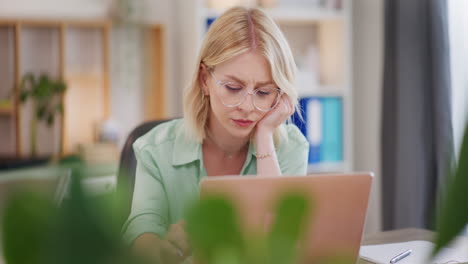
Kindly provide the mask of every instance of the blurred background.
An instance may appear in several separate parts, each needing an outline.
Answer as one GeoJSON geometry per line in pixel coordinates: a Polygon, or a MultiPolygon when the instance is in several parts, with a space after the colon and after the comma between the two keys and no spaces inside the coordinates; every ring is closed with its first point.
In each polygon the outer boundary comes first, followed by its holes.
{"type": "MultiPolygon", "coordinates": [[[[297,85],[307,122],[300,127],[311,143],[309,173],[331,172],[372,171],[375,175],[365,230],[369,232],[411,226],[428,228],[426,212],[416,212],[416,217],[411,218],[412,207],[402,211],[403,216],[390,212],[390,223],[384,224],[384,206],[398,211],[401,204],[414,195],[421,196],[421,201],[434,200],[435,191],[428,193],[415,187],[422,185],[418,178],[393,177],[400,165],[391,163],[399,158],[410,161],[401,170],[411,175],[418,175],[430,182],[441,177],[426,179],[440,168],[423,169],[405,155],[405,149],[393,150],[387,146],[423,147],[420,153],[445,153],[445,148],[458,152],[464,127],[468,118],[468,20],[464,14],[468,9],[468,3],[463,0],[433,1],[404,1],[399,6],[383,0],[40,0],[0,0],[0,181],[20,177],[43,177],[63,173],[55,169],[53,161],[74,154],[91,166],[85,184],[92,193],[112,192],[116,185],[120,153],[130,132],[142,122],[182,116],[182,93],[192,76],[198,51],[207,28],[225,9],[235,5],[259,6],[271,15],[282,29],[290,44],[298,67],[297,85]],[[429,129],[424,125],[410,129],[393,130],[441,115],[444,120],[434,119],[429,129]],[[418,192],[399,196],[397,188],[408,178],[408,187],[418,192]],[[439,128],[444,131],[444,147],[427,150],[438,142],[439,128]],[[424,143],[412,141],[412,137],[427,139],[424,143]],[[432,92],[432,83],[436,83],[440,92],[432,92]],[[393,169],[385,174],[385,163],[393,169]],[[441,23],[437,12],[445,14],[441,23]],[[392,194],[384,195],[387,185],[392,194]],[[424,135],[429,131],[432,136],[428,139],[424,135]],[[436,2],[444,2],[441,8],[436,2]]],[[[431,155],[424,164],[433,164],[435,155],[431,155]]]]}

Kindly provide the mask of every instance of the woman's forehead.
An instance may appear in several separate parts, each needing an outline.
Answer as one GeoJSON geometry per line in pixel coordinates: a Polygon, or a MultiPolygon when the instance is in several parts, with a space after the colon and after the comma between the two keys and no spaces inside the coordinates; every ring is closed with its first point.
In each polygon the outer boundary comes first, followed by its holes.
{"type": "Polygon", "coordinates": [[[227,61],[220,64],[216,66],[216,72],[223,75],[224,78],[229,78],[235,81],[249,82],[262,83],[272,83],[271,73],[270,66],[268,62],[261,54],[254,52],[247,52],[234,57],[227,61]]]}

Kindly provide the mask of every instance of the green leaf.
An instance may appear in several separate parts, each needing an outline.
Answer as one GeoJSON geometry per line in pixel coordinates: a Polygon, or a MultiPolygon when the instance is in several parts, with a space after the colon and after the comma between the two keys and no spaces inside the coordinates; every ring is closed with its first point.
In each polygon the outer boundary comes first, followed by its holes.
{"type": "Polygon", "coordinates": [[[346,264],[355,263],[356,259],[355,256],[349,255],[332,255],[330,256],[320,257],[317,261],[316,263],[325,264],[346,264]]]}
{"type": "Polygon", "coordinates": [[[51,95],[51,87],[47,77],[42,76],[38,84],[33,91],[34,93],[34,97],[38,99],[48,97],[51,95]]]}
{"type": "Polygon", "coordinates": [[[41,104],[37,106],[36,115],[39,120],[41,120],[45,119],[45,118],[47,111],[47,105],[43,104],[41,104]]]}
{"type": "Polygon", "coordinates": [[[28,73],[23,76],[20,86],[20,90],[23,91],[32,90],[32,87],[36,86],[36,80],[33,74],[32,73],[28,73]],[[27,87],[28,83],[29,85],[29,90],[27,87]]]}
{"type": "Polygon", "coordinates": [[[96,199],[87,196],[81,184],[82,173],[80,168],[75,168],[72,175],[69,199],[65,200],[59,211],[58,218],[54,231],[51,238],[48,264],[80,264],[85,263],[89,264],[112,263],[112,259],[118,259],[124,251],[119,239],[118,234],[113,234],[110,229],[104,224],[112,218],[96,199]]]}
{"type": "Polygon", "coordinates": [[[81,179],[86,176],[83,172],[83,164],[75,158],[71,157],[68,161],[63,161],[62,166],[72,169],[71,185],[66,199],[62,202],[61,207],[57,209],[53,203],[33,193],[22,193],[12,199],[7,203],[3,225],[3,254],[6,259],[6,264],[90,264],[132,264],[145,263],[140,259],[136,259],[122,243],[119,230],[112,224],[115,220],[114,208],[110,202],[114,198],[111,194],[104,196],[89,196],[81,186],[81,179]]]}
{"type": "Polygon", "coordinates": [[[66,91],[66,86],[64,82],[60,80],[55,84],[55,89],[54,89],[56,93],[60,94],[66,91]]]}
{"type": "Polygon", "coordinates": [[[215,264],[243,264],[246,262],[242,262],[242,257],[240,256],[238,251],[234,250],[231,248],[219,248],[214,254],[212,263],[215,264]]]}
{"type": "Polygon", "coordinates": [[[194,255],[198,258],[209,261],[207,263],[212,263],[220,251],[227,252],[231,252],[228,254],[241,256],[244,249],[244,242],[241,234],[241,230],[239,224],[238,216],[231,202],[222,197],[212,197],[202,198],[189,212],[187,218],[187,231],[190,241],[193,246],[194,255]]]}
{"type": "Polygon", "coordinates": [[[29,95],[28,91],[25,90],[21,92],[20,97],[20,102],[23,103],[26,101],[29,95]]]}
{"type": "Polygon", "coordinates": [[[49,127],[53,125],[54,121],[54,115],[51,113],[49,113],[47,117],[47,121],[46,119],[47,124],[49,127]]]}
{"type": "Polygon", "coordinates": [[[298,243],[300,235],[304,233],[305,224],[310,216],[312,204],[306,197],[299,192],[287,194],[282,198],[279,201],[275,211],[276,215],[275,221],[272,227],[268,240],[269,261],[266,263],[273,263],[284,264],[295,263],[297,255],[298,243]]]}
{"type": "Polygon", "coordinates": [[[3,250],[6,262],[9,264],[24,264],[22,263],[35,264],[44,263],[45,253],[45,244],[44,242],[47,238],[53,224],[53,217],[56,209],[51,201],[37,194],[29,192],[15,193],[9,201],[4,213],[3,232],[3,250]]]}
{"type": "Polygon", "coordinates": [[[453,171],[445,193],[445,197],[443,197],[438,217],[437,218],[437,230],[434,249],[432,253],[434,257],[440,250],[442,248],[446,246],[463,230],[468,223],[468,201],[466,197],[466,193],[468,186],[468,123],[467,123],[464,134],[459,157],[455,170],[453,171]]]}
{"type": "Polygon", "coordinates": [[[58,103],[56,107],[56,111],[60,114],[64,113],[63,112],[63,103],[59,102],[61,103],[58,103]]]}

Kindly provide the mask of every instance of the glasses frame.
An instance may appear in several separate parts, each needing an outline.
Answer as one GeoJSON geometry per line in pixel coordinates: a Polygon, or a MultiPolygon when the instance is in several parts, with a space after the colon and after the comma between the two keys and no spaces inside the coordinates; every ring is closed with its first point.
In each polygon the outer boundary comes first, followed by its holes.
{"type": "MultiPolygon", "coordinates": [[[[220,98],[223,105],[227,107],[236,107],[242,104],[243,104],[247,97],[247,95],[255,96],[259,89],[257,88],[250,92],[244,92],[243,98],[241,99],[239,103],[233,105],[225,103],[222,98],[220,98]]],[[[254,96],[252,99],[252,103],[255,108],[260,111],[265,112],[271,111],[274,108],[278,105],[284,92],[279,88],[275,88],[279,93],[278,99],[276,103],[269,109],[263,109],[257,106],[255,103],[254,96]]],[[[217,79],[215,75],[213,70],[209,70],[210,73],[214,79],[216,84],[222,88],[226,88],[224,86],[230,82],[223,82],[217,79]]]]}

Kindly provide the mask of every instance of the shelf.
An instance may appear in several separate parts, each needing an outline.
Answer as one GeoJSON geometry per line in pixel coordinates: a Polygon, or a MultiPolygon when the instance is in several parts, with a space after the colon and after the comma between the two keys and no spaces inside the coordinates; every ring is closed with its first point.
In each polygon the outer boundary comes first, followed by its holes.
{"type": "Polygon", "coordinates": [[[266,13],[273,17],[278,23],[314,23],[327,20],[339,20],[344,18],[344,12],[341,10],[335,10],[326,8],[310,7],[277,7],[269,9],[264,9],[266,13]]]}
{"type": "MultiPolygon", "coordinates": [[[[69,82],[67,92],[61,97],[62,101],[68,100],[75,104],[65,106],[63,114],[59,115],[52,127],[47,126],[44,122],[38,123],[37,131],[37,149],[39,155],[51,155],[71,149],[70,138],[66,125],[70,123],[71,113],[78,112],[81,119],[72,119],[76,127],[93,129],[88,118],[84,113],[97,113],[92,120],[101,120],[108,117],[108,99],[109,75],[108,52],[111,20],[104,18],[83,18],[13,17],[1,17],[0,22],[0,56],[5,62],[5,66],[0,71],[0,107],[1,127],[0,154],[5,155],[23,157],[29,155],[31,146],[30,131],[31,120],[34,113],[32,104],[28,103],[21,105],[16,99],[17,94],[11,94],[10,90],[18,85],[26,73],[32,73],[37,76],[41,73],[49,74],[53,78],[67,78],[76,71],[85,72],[77,77],[77,74],[72,75],[73,81],[78,79],[76,83],[69,82]],[[81,105],[74,107],[79,101],[87,103],[85,109],[81,105]],[[93,76],[96,71],[98,77],[93,76]],[[78,78],[83,76],[91,78],[78,78]]],[[[93,133],[86,142],[94,142],[93,133]]]]}
{"type": "Polygon", "coordinates": [[[13,107],[9,106],[0,106],[0,116],[13,116],[14,112],[13,107]]]}
{"type": "Polygon", "coordinates": [[[347,163],[343,162],[321,162],[323,163],[319,163],[309,164],[308,167],[307,171],[310,175],[310,173],[339,173],[346,172],[350,171],[349,166],[347,163]]]}
{"type": "Polygon", "coordinates": [[[307,97],[322,96],[334,97],[337,96],[342,97],[346,96],[347,93],[345,89],[341,87],[317,86],[319,87],[307,90],[305,89],[298,89],[298,94],[299,98],[307,97]]]}
{"type": "Polygon", "coordinates": [[[2,17],[0,20],[0,25],[8,25],[12,26],[20,24],[23,25],[32,26],[57,27],[63,25],[77,26],[86,27],[107,27],[111,25],[111,20],[107,19],[102,19],[98,18],[94,19],[88,19],[84,18],[80,19],[79,18],[75,19],[71,19],[67,17],[62,18],[58,17],[53,19],[40,17],[34,17],[14,18],[2,17]]]}
{"type": "MultiPolygon", "coordinates": [[[[312,7],[276,7],[274,8],[263,9],[264,11],[280,24],[287,24],[291,23],[296,24],[296,23],[301,24],[317,23],[317,22],[329,20],[339,20],[344,18],[344,12],[341,10],[335,10],[326,8],[312,7]]],[[[203,13],[206,18],[218,17],[225,10],[219,10],[211,8],[203,8],[203,13]]]]}

